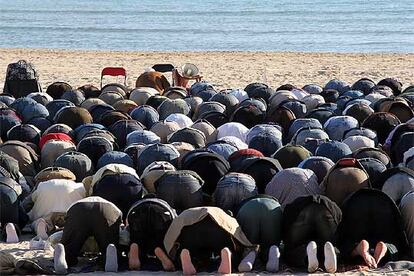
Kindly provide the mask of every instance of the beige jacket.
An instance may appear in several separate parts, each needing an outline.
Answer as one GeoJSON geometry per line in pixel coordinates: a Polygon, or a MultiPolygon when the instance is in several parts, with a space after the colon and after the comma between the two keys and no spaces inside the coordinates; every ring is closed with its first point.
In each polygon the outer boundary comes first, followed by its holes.
{"type": "Polygon", "coordinates": [[[236,219],[230,216],[221,209],[217,207],[194,207],[196,208],[191,208],[184,211],[176,218],[174,219],[167,232],[164,239],[164,245],[167,252],[174,259],[179,247],[177,240],[183,227],[194,224],[198,222],[203,220],[206,216],[210,216],[215,222],[227,232],[243,246],[248,247],[254,248],[255,247],[247,238],[243,232],[236,219]]]}

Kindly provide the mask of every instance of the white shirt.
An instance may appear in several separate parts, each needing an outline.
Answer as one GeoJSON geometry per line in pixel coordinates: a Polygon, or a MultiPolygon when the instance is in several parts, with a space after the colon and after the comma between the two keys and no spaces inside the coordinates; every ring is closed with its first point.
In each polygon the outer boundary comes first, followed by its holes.
{"type": "Polygon", "coordinates": [[[73,181],[69,180],[61,179],[54,179],[43,182],[41,182],[33,193],[32,198],[34,205],[32,209],[28,214],[32,222],[37,219],[42,218],[54,212],[61,212],[65,213],[71,204],[85,197],[86,193],[85,189],[82,183],[77,183],[73,181]]]}

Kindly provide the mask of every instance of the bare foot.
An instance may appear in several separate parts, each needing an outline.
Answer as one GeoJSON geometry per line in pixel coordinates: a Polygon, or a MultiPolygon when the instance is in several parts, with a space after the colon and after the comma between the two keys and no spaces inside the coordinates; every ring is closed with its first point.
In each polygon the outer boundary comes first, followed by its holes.
{"type": "Polygon", "coordinates": [[[194,275],[197,273],[195,268],[193,264],[192,263],[190,253],[187,249],[183,249],[181,252],[180,257],[182,266],[183,274],[186,275],[194,275]]]}
{"type": "Polygon", "coordinates": [[[163,250],[159,247],[156,247],[154,251],[154,252],[157,257],[161,262],[164,270],[167,271],[175,271],[175,267],[173,263],[163,250]]]}
{"type": "Polygon", "coordinates": [[[232,269],[231,268],[232,264],[231,263],[231,254],[230,250],[226,247],[221,250],[221,263],[218,269],[218,272],[222,274],[231,274],[232,269]]]}
{"type": "Polygon", "coordinates": [[[364,260],[367,265],[371,268],[376,268],[377,266],[376,260],[369,254],[369,243],[365,240],[361,240],[361,241],[356,247],[352,253],[353,256],[357,256],[360,255],[364,260]]]}
{"type": "Polygon", "coordinates": [[[386,254],[388,249],[387,248],[385,243],[381,241],[377,243],[374,253],[374,257],[376,261],[377,266],[381,260],[385,255],[386,254]]]}
{"type": "Polygon", "coordinates": [[[129,265],[129,270],[139,270],[141,265],[139,257],[139,248],[137,244],[136,243],[132,243],[130,246],[128,261],[129,265]]]}
{"type": "Polygon", "coordinates": [[[36,233],[41,239],[46,240],[48,239],[47,229],[47,225],[46,221],[42,218],[40,218],[36,226],[36,233]]]}

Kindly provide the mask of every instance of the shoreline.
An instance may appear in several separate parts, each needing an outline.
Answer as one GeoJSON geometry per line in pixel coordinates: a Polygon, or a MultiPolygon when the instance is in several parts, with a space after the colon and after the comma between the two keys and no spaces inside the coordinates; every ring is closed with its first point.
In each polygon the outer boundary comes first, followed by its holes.
{"type": "Polygon", "coordinates": [[[28,50],[47,51],[82,52],[97,52],[120,53],[146,53],[150,54],[175,53],[204,53],[208,54],[215,53],[225,53],[223,54],[232,53],[238,54],[245,53],[272,54],[319,54],[326,55],[324,54],[354,55],[414,55],[414,51],[412,52],[404,52],[376,51],[371,51],[373,52],[365,51],[357,52],[349,51],[351,52],[341,51],[337,52],[333,51],[300,51],[284,50],[278,51],[268,50],[189,50],[191,51],[185,50],[156,50],[152,51],[148,50],[123,50],[101,49],[89,49],[75,48],[71,49],[67,48],[38,48],[34,47],[32,48],[10,47],[0,47],[0,51],[7,50],[13,51],[16,50],[21,50],[23,51],[28,50]]]}
{"type": "Polygon", "coordinates": [[[318,52],[271,52],[259,51],[255,52],[243,51],[208,51],[204,52],[194,51],[185,52],[177,51],[160,52],[156,51],[116,51],[94,50],[48,49],[16,48],[0,48],[0,88],[2,88],[7,65],[20,59],[26,59],[34,64],[39,74],[43,89],[55,81],[66,81],[74,87],[89,83],[99,86],[101,69],[107,66],[121,66],[125,67],[129,76],[128,85],[134,88],[136,79],[146,68],[158,63],[172,63],[177,66],[189,62],[197,65],[205,79],[213,83],[218,89],[229,88],[243,88],[251,82],[264,82],[275,88],[283,84],[288,83],[300,86],[311,83],[316,83],[323,86],[329,79],[338,78],[352,83],[363,77],[367,77],[377,81],[387,77],[395,77],[402,81],[405,87],[414,83],[414,53],[352,53],[318,52]]]}

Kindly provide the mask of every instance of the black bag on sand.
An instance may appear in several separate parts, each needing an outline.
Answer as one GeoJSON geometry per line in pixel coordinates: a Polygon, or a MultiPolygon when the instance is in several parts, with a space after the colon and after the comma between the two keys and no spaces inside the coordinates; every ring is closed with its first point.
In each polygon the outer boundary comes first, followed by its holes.
{"type": "Polygon", "coordinates": [[[38,80],[38,76],[34,66],[30,63],[24,60],[20,60],[15,63],[10,63],[7,68],[5,82],[4,86],[3,93],[7,93],[12,95],[16,98],[24,97],[33,92],[41,92],[41,88],[38,80]]]}

